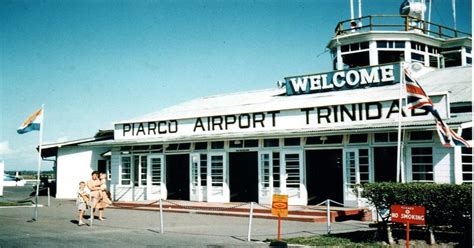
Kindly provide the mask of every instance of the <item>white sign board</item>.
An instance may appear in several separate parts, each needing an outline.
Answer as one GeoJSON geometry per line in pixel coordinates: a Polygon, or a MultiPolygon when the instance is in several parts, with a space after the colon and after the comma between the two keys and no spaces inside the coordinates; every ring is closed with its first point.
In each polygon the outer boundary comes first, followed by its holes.
{"type": "MultiPolygon", "coordinates": [[[[114,138],[118,140],[169,138],[197,135],[201,137],[206,135],[247,133],[267,131],[275,131],[309,129],[313,130],[342,127],[346,127],[351,125],[364,124],[392,123],[398,121],[399,109],[399,99],[347,104],[337,104],[326,106],[317,106],[305,108],[246,113],[196,117],[197,118],[165,120],[157,120],[145,122],[127,123],[120,123],[115,125],[114,138]]],[[[420,109],[408,110],[404,108],[402,112],[404,117],[404,121],[433,120],[433,116],[429,112],[420,109]]],[[[441,95],[430,96],[442,118],[447,119],[449,111],[447,95],[441,95]]]]}

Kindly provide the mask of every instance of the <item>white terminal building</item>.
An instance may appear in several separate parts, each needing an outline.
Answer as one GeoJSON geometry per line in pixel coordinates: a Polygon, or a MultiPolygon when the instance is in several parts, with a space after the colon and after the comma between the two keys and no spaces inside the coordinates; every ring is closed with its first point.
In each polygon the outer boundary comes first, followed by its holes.
{"type": "Polygon", "coordinates": [[[288,77],[281,81],[281,88],[212,96],[191,100],[135,119],[114,122],[114,130],[101,130],[93,137],[81,140],[43,145],[43,158],[54,158],[57,178],[56,198],[75,198],[78,182],[89,178],[92,170],[107,171],[113,201],[148,201],[162,198],[204,202],[248,202],[271,203],[272,194],[288,194],[290,205],[316,204],[327,199],[343,202],[347,206],[362,206],[365,202],[351,189],[357,184],[372,182],[426,182],[455,184],[472,183],[473,170],[472,149],[463,147],[443,148],[436,132],[436,126],[433,116],[424,110],[408,110],[404,99],[401,120],[402,134],[400,167],[397,166],[397,136],[399,116],[400,81],[403,63],[422,63],[425,67],[415,77],[433,101],[441,116],[449,126],[468,141],[472,141],[472,35],[412,17],[411,13],[399,16],[368,16],[340,22],[326,47],[331,51],[334,71],[288,77]]]}

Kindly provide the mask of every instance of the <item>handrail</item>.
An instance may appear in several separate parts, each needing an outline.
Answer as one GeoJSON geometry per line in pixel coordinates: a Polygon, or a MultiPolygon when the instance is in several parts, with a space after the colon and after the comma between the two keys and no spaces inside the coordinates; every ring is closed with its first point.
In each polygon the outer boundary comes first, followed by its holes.
{"type": "Polygon", "coordinates": [[[384,15],[370,15],[338,22],[335,29],[335,36],[365,30],[373,31],[376,30],[382,30],[386,28],[393,31],[405,31],[417,30],[428,35],[434,35],[440,38],[471,37],[471,33],[464,32],[448,27],[430,22],[406,15],[397,15],[388,14],[384,15]],[[403,18],[399,22],[392,19],[396,17],[403,18]],[[396,28],[400,26],[400,30],[395,30],[392,28],[396,28]],[[363,25],[358,23],[365,23],[363,25]]]}

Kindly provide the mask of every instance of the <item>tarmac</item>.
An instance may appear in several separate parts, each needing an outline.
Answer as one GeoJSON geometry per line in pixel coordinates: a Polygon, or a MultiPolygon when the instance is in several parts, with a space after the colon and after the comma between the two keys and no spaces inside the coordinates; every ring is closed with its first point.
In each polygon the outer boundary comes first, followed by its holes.
{"type": "MultiPolygon", "coordinates": [[[[251,237],[251,241],[247,241],[249,218],[225,216],[207,215],[192,213],[181,213],[163,212],[163,231],[160,227],[160,216],[158,211],[149,211],[113,208],[105,210],[105,221],[94,220],[90,226],[90,221],[85,222],[89,225],[77,226],[77,211],[75,207],[75,201],[51,198],[50,206],[47,206],[47,196],[41,196],[38,203],[44,205],[38,208],[38,217],[36,221],[32,221],[35,208],[31,206],[19,207],[0,207],[0,247],[129,247],[269,247],[267,239],[276,239],[277,233],[277,221],[266,219],[253,219],[251,237]]],[[[281,237],[285,238],[326,234],[327,230],[326,223],[314,223],[290,221],[282,221],[281,237]]],[[[336,233],[370,229],[367,222],[351,221],[331,223],[331,232],[336,233]]],[[[4,196],[0,197],[0,201],[16,201],[26,198],[31,191],[32,187],[4,187],[4,196]]]]}

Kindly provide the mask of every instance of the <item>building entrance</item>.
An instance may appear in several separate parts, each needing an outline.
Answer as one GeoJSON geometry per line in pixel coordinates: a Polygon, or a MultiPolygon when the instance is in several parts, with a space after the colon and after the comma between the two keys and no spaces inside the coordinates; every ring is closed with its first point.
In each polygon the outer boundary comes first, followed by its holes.
{"type": "Polygon", "coordinates": [[[178,200],[190,200],[189,191],[189,154],[181,154],[179,155],[166,155],[166,181],[167,195],[167,199],[178,200]]]}
{"type": "Polygon", "coordinates": [[[327,199],[330,199],[339,202],[343,202],[343,173],[342,160],[343,154],[342,149],[334,149],[330,150],[306,150],[306,183],[308,195],[308,205],[317,204],[327,199]]]}
{"type": "Polygon", "coordinates": [[[397,162],[397,147],[374,147],[374,182],[396,182],[396,176],[397,168],[396,170],[397,162]]]}
{"type": "Polygon", "coordinates": [[[231,202],[258,202],[258,152],[234,152],[229,154],[229,177],[230,199],[231,202]]]}

